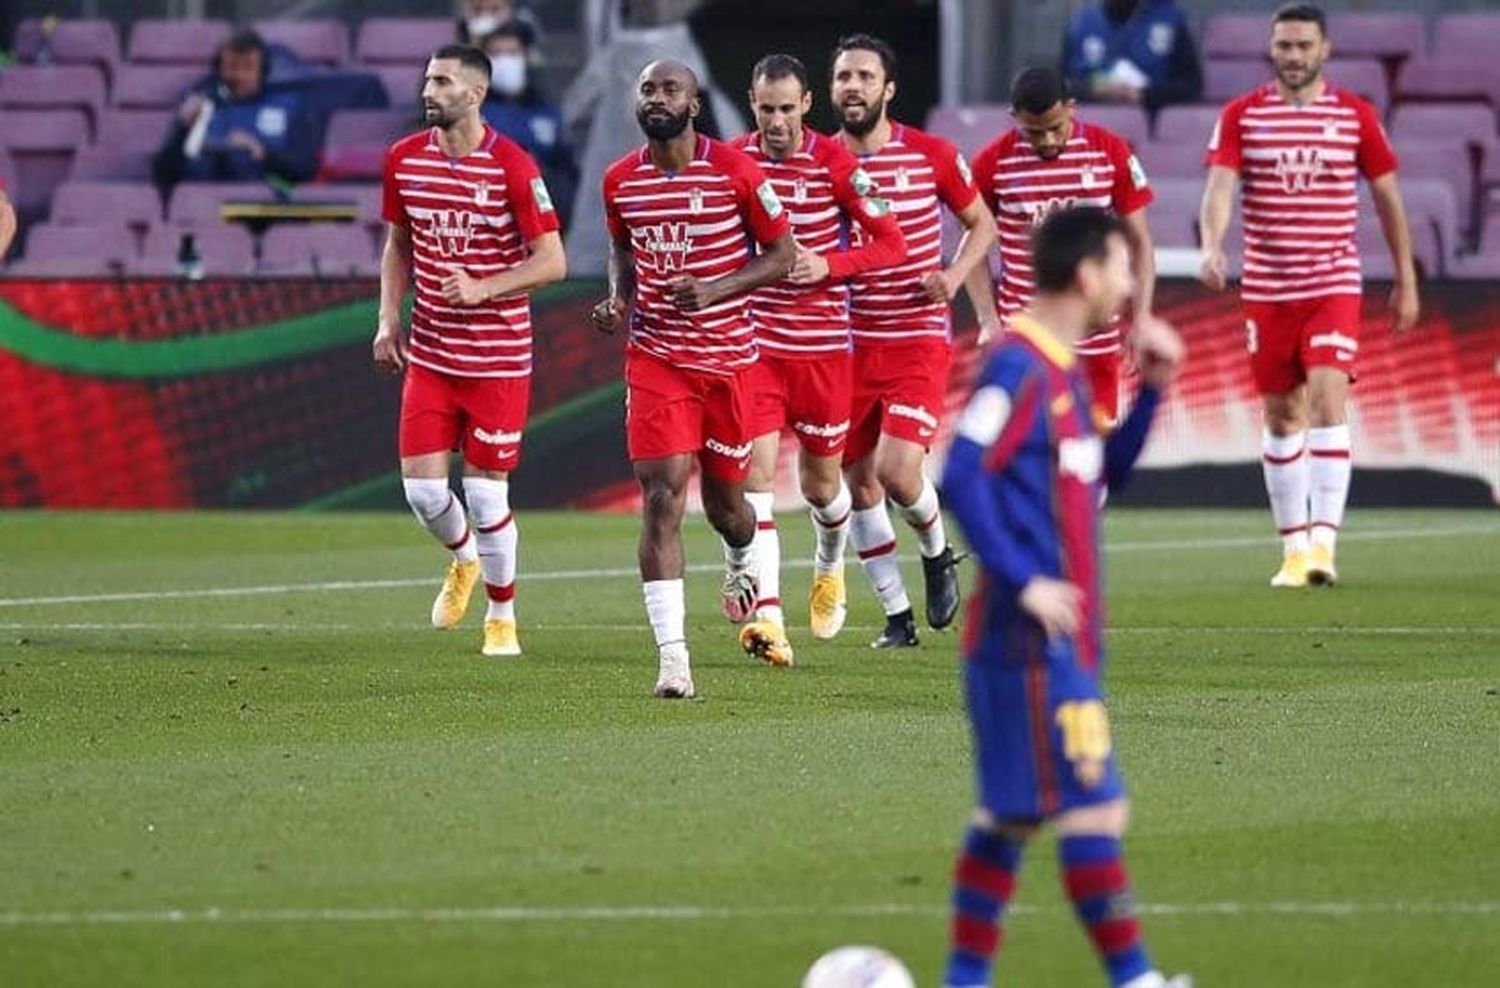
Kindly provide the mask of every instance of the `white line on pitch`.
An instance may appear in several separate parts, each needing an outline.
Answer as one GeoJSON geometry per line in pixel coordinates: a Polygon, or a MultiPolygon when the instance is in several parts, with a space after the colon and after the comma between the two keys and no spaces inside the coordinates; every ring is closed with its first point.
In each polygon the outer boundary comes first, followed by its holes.
{"type": "MultiPolygon", "coordinates": [[[[281,924],[438,923],[512,923],[735,920],[753,918],[813,916],[879,917],[884,916],[944,916],[949,909],[935,904],[878,903],[840,906],[633,906],[369,908],[197,909],[0,912],[0,928],[29,926],[230,925],[281,924]]],[[[1372,915],[1446,915],[1490,917],[1500,915],[1500,902],[1222,902],[1141,904],[1140,911],[1150,916],[1226,916],[1265,915],[1320,916],[1339,918],[1372,915]]],[[[1021,904],[1010,911],[1038,915],[1053,911],[1021,904]]]]}
{"type": "MultiPolygon", "coordinates": [[[[348,590],[397,589],[435,585],[436,579],[430,577],[378,580],[346,580],[309,583],[88,594],[18,598],[0,598],[0,608],[85,603],[271,595],[348,590]]],[[[1106,543],[1107,554],[1237,548],[1265,546],[1272,543],[1266,537],[1238,537],[1207,540],[1173,540],[1106,543]]],[[[1417,529],[1393,529],[1342,534],[1341,541],[1386,541],[1484,534],[1500,534],[1500,526],[1456,526],[1447,528],[1417,529]]],[[[533,572],[523,574],[522,582],[538,582],[630,577],[638,575],[636,567],[605,568],[533,572]]],[[[686,567],[690,573],[718,572],[720,564],[697,564],[686,567]]],[[[796,559],[782,563],[786,569],[805,569],[811,567],[811,560],[796,559]]]]}

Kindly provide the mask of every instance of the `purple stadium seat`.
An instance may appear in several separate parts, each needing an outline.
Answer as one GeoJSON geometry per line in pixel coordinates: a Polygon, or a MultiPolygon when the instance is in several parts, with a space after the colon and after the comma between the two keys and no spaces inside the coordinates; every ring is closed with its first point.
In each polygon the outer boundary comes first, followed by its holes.
{"type": "MultiPolygon", "coordinates": [[[[59,21],[49,40],[53,59],[58,64],[89,63],[102,65],[110,78],[121,60],[121,48],[118,30],[114,22],[107,19],[66,19],[59,21]]],[[[29,17],[18,25],[13,50],[18,62],[27,63],[35,61],[42,39],[40,20],[29,17]]]]}
{"type": "Polygon", "coordinates": [[[381,177],[384,156],[390,144],[399,137],[416,129],[417,125],[411,110],[342,110],[332,114],[326,133],[322,154],[320,175],[328,179],[377,179],[381,177]]]}
{"type": "Polygon", "coordinates": [[[1204,57],[1228,57],[1241,58],[1266,56],[1269,50],[1271,27],[1270,14],[1220,14],[1212,17],[1208,22],[1203,34],[1202,45],[1204,57]]]}
{"type": "Polygon", "coordinates": [[[374,65],[364,67],[380,78],[392,107],[410,109],[418,105],[426,68],[426,62],[405,62],[399,63],[374,65]]]}
{"type": "Polygon", "coordinates": [[[1398,99],[1430,101],[1488,99],[1492,104],[1500,106],[1500,60],[1476,56],[1414,58],[1403,64],[1397,79],[1396,94],[1398,99]]]}
{"type": "Polygon", "coordinates": [[[0,143],[8,149],[12,162],[14,181],[11,185],[11,197],[24,215],[35,215],[49,201],[53,190],[67,175],[76,149],[88,144],[89,125],[84,110],[8,110],[0,134],[0,143]]]}
{"type": "Polygon", "coordinates": [[[129,270],[137,256],[136,236],[122,224],[100,224],[92,226],[65,226],[47,223],[34,226],[28,232],[24,262],[28,265],[49,265],[55,268],[69,261],[73,262],[68,271],[55,273],[107,274],[114,270],[129,270]]]}
{"type": "Polygon", "coordinates": [[[237,225],[220,224],[187,230],[161,226],[148,230],[142,250],[140,268],[143,273],[162,275],[176,273],[183,236],[189,232],[195,237],[198,253],[202,260],[205,273],[212,275],[247,275],[255,272],[255,247],[253,238],[245,228],[237,225]]]}
{"type": "MultiPolygon", "coordinates": [[[[1357,223],[1356,238],[1363,273],[1366,278],[1389,280],[1393,278],[1395,269],[1377,215],[1371,209],[1361,209],[1357,223]]],[[[1442,255],[1435,228],[1427,218],[1413,211],[1409,208],[1409,224],[1414,259],[1422,276],[1437,277],[1443,273],[1442,255]]]]}
{"type": "Polygon", "coordinates": [[[1195,178],[1201,180],[1206,173],[1206,142],[1174,142],[1152,141],[1139,146],[1136,150],[1149,179],[1154,183],[1160,179],[1180,179],[1195,178]]]}
{"type": "Polygon", "coordinates": [[[75,156],[67,177],[72,180],[147,182],[152,178],[152,151],[123,150],[97,144],[82,149],[75,156]]]}
{"type": "Polygon", "coordinates": [[[1496,39],[1500,37],[1500,11],[1447,14],[1436,18],[1432,54],[1436,57],[1473,57],[1477,59],[1493,59],[1496,39]]]}
{"type": "Polygon", "coordinates": [[[1434,140],[1465,140],[1478,153],[1482,176],[1487,180],[1500,164],[1500,138],[1497,134],[1494,111],[1488,103],[1475,101],[1431,104],[1402,104],[1393,111],[1389,130],[1393,139],[1434,140]]]}
{"type": "Polygon", "coordinates": [[[120,66],[113,94],[114,106],[128,108],[177,109],[188,89],[207,75],[206,62],[196,64],[178,65],[138,65],[127,63],[120,66]]]}
{"type": "Polygon", "coordinates": [[[1273,74],[1269,63],[1265,58],[1216,59],[1207,61],[1204,65],[1204,99],[1213,102],[1227,102],[1272,80],[1273,74]]]}
{"type": "Polygon", "coordinates": [[[1479,241],[1479,248],[1477,252],[1455,258],[1450,262],[1449,271],[1453,277],[1465,279],[1500,279],[1500,213],[1486,218],[1479,241]]]}
{"type": "Polygon", "coordinates": [[[1328,28],[1334,51],[1338,56],[1370,56],[1389,59],[1410,57],[1426,51],[1426,25],[1422,14],[1412,13],[1334,12],[1328,15],[1328,28]]]}
{"type": "Polygon", "coordinates": [[[56,190],[52,199],[50,220],[53,224],[80,226],[115,224],[145,228],[160,221],[162,212],[160,197],[155,187],[147,183],[85,181],[72,180],[62,183],[56,190]]]}
{"type": "Polygon", "coordinates": [[[1148,209],[1148,216],[1154,242],[1158,247],[1197,247],[1197,217],[1203,186],[1202,179],[1158,177],[1151,179],[1157,198],[1148,209]]]}
{"type": "Polygon", "coordinates": [[[1334,83],[1364,98],[1372,103],[1377,113],[1383,117],[1389,106],[1390,100],[1389,85],[1384,67],[1378,60],[1366,58],[1341,59],[1336,57],[1329,60],[1325,69],[1326,77],[1334,83]]]}
{"type": "Polygon", "coordinates": [[[154,152],[160,145],[166,135],[175,112],[168,109],[124,109],[116,108],[106,111],[101,121],[95,145],[124,150],[154,152]]]}
{"type": "Polygon", "coordinates": [[[1207,105],[1169,105],[1162,109],[1157,118],[1155,128],[1155,139],[1160,142],[1186,144],[1202,149],[1206,148],[1221,112],[1220,107],[1207,105]]]}
{"type": "Polygon", "coordinates": [[[262,240],[260,273],[267,274],[341,276],[349,275],[378,275],[379,267],[375,257],[373,243],[367,228],[359,224],[327,223],[281,224],[269,229],[262,240]]]}
{"type": "Polygon", "coordinates": [[[1013,126],[1010,108],[1007,104],[977,104],[957,107],[934,107],[926,121],[926,130],[952,142],[971,158],[980,148],[1013,126]]]}
{"type": "Polygon", "coordinates": [[[216,19],[174,19],[144,18],[136,21],[130,35],[128,57],[133,62],[192,64],[201,68],[209,63],[218,44],[230,35],[230,27],[227,21],[216,19]]]}
{"type": "Polygon", "coordinates": [[[1460,229],[1467,230],[1473,225],[1477,183],[1471,157],[1462,139],[1450,137],[1442,140],[1398,139],[1393,142],[1403,183],[1407,177],[1443,181],[1453,191],[1460,229]]]}
{"type": "Polygon", "coordinates": [[[1144,112],[1135,106],[1090,103],[1082,105],[1077,110],[1077,119],[1103,127],[1122,137],[1133,147],[1137,147],[1149,140],[1149,121],[1144,112]]]}
{"type": "Polygon", "coordinates": [[[238,183],[205,182],[201,183],[185,182],[175,187],[166,212],[168,225],[182,227],[209,227],[221,224],[221,208],[225,202],[251,202],[275,200],[276,196],[266,184],[254,182],[238,183]]]}
{"type": "Polygon", "coordinates": [[[348,28],[342,21],[330,18],[303,19],[256,20],[251,27],[268,43],[284,45],[306,61],[330,65],[341,65],[349,60],[350,45],[348,28]]]}
{"type": "Polygon", "coordinates": [[[359,61],[367,63],[410,62],[425,62],[436,49],[455,40],[455,25],[453,19],[437,18],[398,18],[376,17],[365,20],[360,26],[356,46],[356,56],[359,61]]]}
{"type": "Polygon", "coordinates": [[[104,73],[97,65],[77,65],[15,66],[0,72],[0,109],[50,109],[80,107],[88,113],[91,123],[96,126],[101,108],[106,104],[106,89],[104,73]]]}

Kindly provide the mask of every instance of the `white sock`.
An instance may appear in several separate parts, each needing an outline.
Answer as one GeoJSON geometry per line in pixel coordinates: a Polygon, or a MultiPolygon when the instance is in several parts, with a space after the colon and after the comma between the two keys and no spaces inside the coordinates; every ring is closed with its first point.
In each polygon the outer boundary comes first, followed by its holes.
{"type": "Polygon", "coordinates": [[[924,476],[922,490],[915,502],[909,506],[893,500],[901,514],[918,536],[921,555],[934,558],[943,551],[947,543],[938,495],[931,481],[924,476]]]}
{"type": "Polygon", "coordinates": [[[407,501],[420,524],[452,552],[458,561],[471,562],[477,559],[477,548],[462,505],[450,489],[447,480],[432,478],[402,478],[407,501]]]}
{"type": "Polygon", "coordinates": [[[852,502],[851,492],[841,477],[839,491],[828,505],[823,507],[811,506],[811,513],[816,534],[815,567],[818,574],[835,572],[842,567],[845,545],[847,541],[852,502]]]}
{"type": "Polygon", "coordinates": [[[1273,517],[1286,554],[1305,551],[1308,545],[1309,477],[1308,458],[1305,451],[1307,436],[1303,431],[1279,438],[1265,430],[1262,437],[1263,471],[1273,517]]]}
{"type": "Polygon", "coordinates": [[[1347,425],[1311,428],[1308,432],[1308,446],[1310,457],[1310,473],[1311,535],[1314,543],[1332,550],[1342,523],[1351,481],[1352,468],[1350,430],[1347,425]]]}
{"type": "Polygon", "coordinates": [[[756,541],[753,534],[751,541],[742,547],[733,547],[726,541],[721,539],[726,566],[730,571],[737,572],[750,569],[755,561],[755,553],[756,541]]]}
{"type": "Polygon", "coordinates": [[[859,556],[865,572],[887,616],[912,609],[899,567],[895,532],[884,503],[871,508],[851,511],[850,540],[859,556]]]}
{"type": "Polygon", "coordinates": [[[661,656],[678,655],[686,656],[684,580],[680,579],[646,581],[642,584],[648,619],[661,656]]]}
{"type": "Polygon", "coordinates": [[[488,599],[486,620],[515,620],[514,601],[518,540],[518,528],[508,503],[508,482],[472,476],[463,478],[465,498],[474,521],[475,537],[488,599]]]}
{"type": "Polygon", "coordinates": [[[778,531],[774,517],[774,504],[775,496],[773,492],[746,492],[744,496],[754,510],[756,521],[756,531],[753,543],[759,587],[759,597],[756,608],[759,619],[771,621],[781,627],[785,626],[779,591],[780,548],[778,531]]]}

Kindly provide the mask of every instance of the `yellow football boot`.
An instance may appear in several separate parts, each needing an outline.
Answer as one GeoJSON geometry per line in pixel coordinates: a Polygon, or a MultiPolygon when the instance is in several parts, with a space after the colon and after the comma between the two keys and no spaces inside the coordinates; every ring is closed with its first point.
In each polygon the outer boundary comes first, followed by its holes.
{"type": "Polygon", "coordinates": [[[844,575],[841,569],[834,572],[816,574],[809,596],[811,634],[816,638],[829,639],[835,637],[845,623],[847,611],[844,575]]]}
{"type": "Polygon", "coordinates": [[[794,660],[793,651],[783,629],[770,621],[755,621],[743,626],[739,634],[739,643],[746,653],[771,665],[781,667],[790,667],[794,660]]]}
{"type": "Polygon", "coordinates": [[[1281,567],[1270,580],[1270,586],[1280,588],[1300,588],[1305,587],[1309,584],[1308,556],[1307,552],[1293,552],[1284,556],[1281,567]]]}
{"type": "Polygon", "coordinates": [[[1308,584],[1314,586],[1333,586],[1337,581],[1337,574],[1334,563],[1334,553],[1331,547],[1314,543],[1307,557],[1306,578],[1308,584]]]}
{"type": "Polygon", "coordinates": [[[464,617],[473,591],[480,578],[481,570],[479,561],[465,562],[454,560],[447,569],[442,586],[433,604],[431,618],[434,628],[447,629],[457,626],[464,617]]]}
{"type": "Polygon", "coordinates": [[[500,657],[519,656],[522,652],[518,639],[516,621],[508,619],[490,619],[485,621],[482,654],[491,657],[500,657]]]}

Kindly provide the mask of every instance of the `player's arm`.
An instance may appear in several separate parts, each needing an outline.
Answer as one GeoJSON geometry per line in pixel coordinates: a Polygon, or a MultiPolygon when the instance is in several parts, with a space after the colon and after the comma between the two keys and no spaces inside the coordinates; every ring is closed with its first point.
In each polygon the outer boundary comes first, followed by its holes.
{"type": "Polygon", "coordinates": [[[973,267],[965,278],[964,286],[976,316],[979,328],[977,344],[983,346],[999,335],[1000,321],[994,293],[994,281],[987,259],[973,267]]]}
{"type": "Polygon", "coordinates": [[[560,234],[555,231],[546,231],[529,242],[529,256],[516,266],[482,279],[474,279],[461,268],[454,269],[443,281],[441,290],[445,300],[453,304],[474,305],[493,298],[522,295],[566,277],[567,262],[560,234]]]}
{"type": "Polygon", "coordinates": [[[1415,325],[1419,316],[1420,306],[1410,232],[1395,172],[1391,171],[1370,181],[1370,187],[1380,224],[1393,261],[1395,277],[1390,299],[1395,331],[1403,332],[1415,325]]]}
{"type": "Polygon", "coordinates": [[[1131,252],[1132,271],[1137,288],[1134,303],[1134,314],[1138,320],[1151,317],[1153,310],[1156,269],[1154,255],[1154,245],[1146,218],[1146,209],[1143,207],[1120,217],[1131,252]]]}
{"type": "Polygon", "coordinates": [[[634,297],[636,286],[633,256],[630,241],[612,238],[610,251],[607,261],[607,275],[608,295],[591,309],[590,319],[596,329],[607,334],[613,334],[623,320],[634,297]]]}
{"type": "Polygon", "coordinates": [[[0,260],[2,260],[10,247],[17,230],[17,219],[14,207],[4,188],[0,185],[0,260]]]}
{"type": "MultiPolygon", "coordinates": [[[[954,258],[946,269],[928,276],[924,284],[934,301],[952,302],[960,286],[966,286],[969,274],[977,266],[982,266],[997,240],[995,220],[980,196],[976,195],[966,206],[955,213],[965,230],[954,258]]],[[[982,322],[987,316],[994,317],[993,292],[989,296],[988,311],[980,311],[984,301],[969,295],[982,322]]]]}
{"type": "Polygon", "coordinates": [[[864,174],[856,169],[835,177],[834,194],[841,211],[868,236],[862,246],[853,250],[836,250],[821,256],[800,251],[791,279],[795,283],[812,283],[826,278],[842,281],[868,271],[899,265],[907,259],[907,250],[904,237],[888,200],[882,199],[868,177],[858,178],[864,174]],[[806,277],[809,273],[816,274],[819,260],[824,273],[821,277],[806,277]],[[805,265],[810,262],[813,270],[806,272],[805,265]]]}
{"type": "Polygon", "coordinates": [[[1134,338],[1138,367],[1142,381],[1130,411],[1111,433],[1105,443],[1105,481],[1110,491],[1117,492],[1127,484],[1134,465],[1143,449],[1162,395],[1175,375],[1184,357],[1184,347],[1180,336],[1165,322],[1154,319],[1138,324],[1134,338]]]}
{"type": "Polygon", "coordinates": [[[411,275],[412,251],[410,230],[405,224],[388,221],[380,268],[380,299],[377,329],[372,345],[373,356],[376,364],[393,372],[401,370],[405,362],[405,336],[401,322],[402,304],[410,285],[411,275]]]}
{"type": "Polygon", "coordinates": [[[1232,214],[1233,200],[1239,181],[1237,170],[1221,165],[1210,165],[1200,209],[1200,223],[1203,257],[1200,277],[1204,284],[1215,290],[1222,290],[1227,282],[1227,258],[1224,252],[1224,243],[1232,214]]]}
{"type": "Polygon", "coordinates": [[[791,271],[796,260],[796,245],[790,232],[784,233],[762,246],[763,249],[735,271],[705,282],[690,275],[677,276],[667,286],[676,304],[686,312],[698,311],[724,300],[784,279],[791,271]]]}

